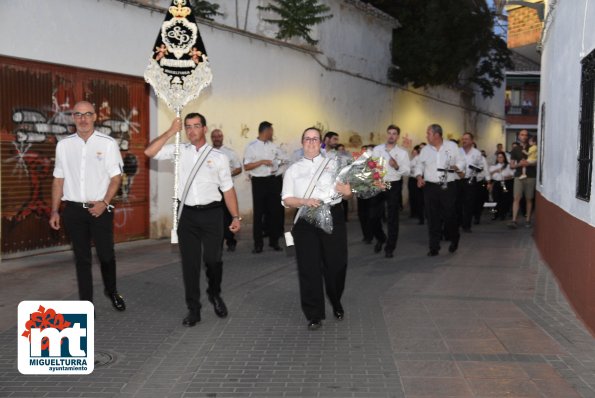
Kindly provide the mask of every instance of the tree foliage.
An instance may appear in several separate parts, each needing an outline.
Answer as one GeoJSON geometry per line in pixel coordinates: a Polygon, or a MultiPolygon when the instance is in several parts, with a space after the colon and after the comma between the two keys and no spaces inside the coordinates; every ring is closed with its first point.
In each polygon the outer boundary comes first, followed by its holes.
{"type": "Polygon", "coordinates": [[[265,21],[277,25],[279,29],[276,38],[283,40],[295,37],[299,37],[303,39],[308,43],[312,45],[316,45],[318,41],[313,39],[310,35],[311,27],[333,17],[332,14],[328,14],[330,10],[328,6],[319,3],[318,0],[273,0],[266,6],[258,6],[259,10],[273,12],[279,15],[279,19],[262,19],[265,21]]]}
{"type": "Polygon", "coordinates": [[[400,25],[393,33],[391,53],[393,66],[389,70],[389,79],[400,84],[411,84],[415,87],[443,85],[459,86],[474,83],[479,87],[484,97],[493,97],[495,88],[501,85],[505,77],[505,69],[512,68],[510,53],[503,39],[493,32],[494,14],[483,0],[369,0],[368,2],[395,17],[400,25]]]}
{"type": "Polygon", "coordinates": [[[197,18],[213,21],[214,17],[222,14],[218,11],[220,6],[217,4],[204,0],[192,0],[190,4],[194,13],[197,18]]]}

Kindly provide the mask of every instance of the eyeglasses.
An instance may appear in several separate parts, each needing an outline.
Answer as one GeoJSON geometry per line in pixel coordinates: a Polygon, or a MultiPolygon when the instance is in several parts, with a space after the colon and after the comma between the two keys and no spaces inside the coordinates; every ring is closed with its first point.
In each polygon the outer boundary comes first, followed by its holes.
{"type": "Polygon", "coordinates": [[[90,118],[96,113],[92,112],[87,112],[83,113],[79,112],[74,112],[73,115],[73,117],[77,119],[86,118],[90,118]]]}
{"type": "Polygon", "coordinates": [[[306,142],[315,143],[320,141],[321,140],[317,137],[305,137],[303,140],[306,142]]]}

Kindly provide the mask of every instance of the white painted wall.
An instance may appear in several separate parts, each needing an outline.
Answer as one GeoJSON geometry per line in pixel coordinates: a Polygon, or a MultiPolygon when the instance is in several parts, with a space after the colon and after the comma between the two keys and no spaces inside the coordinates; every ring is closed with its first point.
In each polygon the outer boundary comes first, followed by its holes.
{"type": "Polygon", "coordinates": [[[547,31],[542,58],[541,101],[546,103],[545,140],[544,150],[543,185],[538,188],[543,196],[577,218],[595,227],[595,186],[591,188],[592,198],[589,203],[576,199],[577,163],[579,132],[580,85],[581,79],[581,59],[595,48],[595,2],[586,0],[576,0],[572,2],[558,2],[552,14],[551,23],[547,31]]]}
{"type": "MultiPolygon", "coordinates": [[[[200,25],[214,75],[212,86],[186,108],[184,112],[197,111],[205,114],[210,128],[220,127],[225,133],[225,143],[242,155],[246,143],[255,139],[258,123],[266,119],[274,124],[276,141],[291,151],[298,147],[301,131],[309,125],[318,124],[338,132],[346,145],[355,134],[365,143],[382,143],[386,126],[393,122],[402,127],[403,143],[413,145],[425,140],[425,128],[431,123],[442,123],[447,135],[458,137],[469,127],[469,120],[476,118],[478,142],[488,150],[501,140],[503,119],[503,93],[488,102],[476,97],[475,102],[485,110],[485,114],[465,115],[458,91],[445,88],[405,91],[387,83],[386,74],[390,61],[390,33],[394,22],[371,15],[343,0],[326,0],[335,16],[315,30],[314,37],[320,39],[319,53],[305,52],[211,25],[200,25]],[[245,127],[249,128],[247,135],[240,134],[245,127]]],[[[0,42],[0,54],[42,61],[139,76],[143,74],[164,15],[113,0],[20,0],[2,3],[0,7],[0,33],[13,39],[0,42]],[[14,15],[28,15],[30,23],[24,24],[14,15]]],[[[172,165],[165,162],[153,162],[151,176],[151,207],[152,236],[168,235],[171,222],[172,165]]],[[[151,111],[151,138],[169,127],[174,114],[154,99],[151,111]]],[[[256,5],[265,4],[265,0],[252,0],[248,21],[248,31],[270,37],[274,36],[274,27],[261,21],[256,5]]],[[[251,214],[251,194],[249,182],[243,174],[236,178],[242,215],[251,214]]],[[[235,27],[235,0],[219,0],[223,16],[216,21],[235,27]]],[[[169,1],[164,0],[155,4],[168,5],[169,1]]]]}

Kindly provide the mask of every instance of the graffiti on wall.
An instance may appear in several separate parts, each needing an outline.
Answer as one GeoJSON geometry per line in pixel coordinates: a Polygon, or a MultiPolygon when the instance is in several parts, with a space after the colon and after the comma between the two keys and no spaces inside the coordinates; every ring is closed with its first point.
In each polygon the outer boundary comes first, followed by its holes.
{"type": "Polygon", "coordinates": [[[144,226],[131,225],[145,223],[143,210],[135,218],[135,212],[146,207],[146,165],[141,153],[146,141],[140,110],[145,108],[145,91],[142,79],[135,85],[119,82],[111,82],[109,78],[79,79],[66,73],[57,73],[44,70],[3,66],[0,70],[0,93],[4,100],[0,107],[0,133],[2,149],[2,253],[66,244],[68,240],[62,230],[55,232],[47,226],[51,208],[51,188],[53,177],[55,146],[62,139],[77,131],[72,118],[72,109],[76,98],[84,98],[95,105],[97,112],[96,130],[114,138],[119,145],[124,165],[123,182],[116,197],[118,205],[115,214],[116,239],[126,236],[127,230],[134,229],[130,236],[143,236],[144,226]],[[141,187],[135,189],[135,180],[142,181],[141,187]],[[136,180],[142,174],[141,180],[136,180]]]}

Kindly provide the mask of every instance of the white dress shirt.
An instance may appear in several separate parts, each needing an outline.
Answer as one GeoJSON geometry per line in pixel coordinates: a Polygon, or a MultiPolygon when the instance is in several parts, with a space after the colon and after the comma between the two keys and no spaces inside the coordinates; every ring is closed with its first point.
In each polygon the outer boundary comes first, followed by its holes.
{"type": "Polygon", "coordinates": [[[232,171],[237,168],[242,168],[242,165],[240,160],[237,154],[230,148],[226,146],[222,145],[218,150],[225,154],[229,160],[230,171],[232,171]]]}
{"type": "MultiPolygon", "coordinates": [[[[458,146],[453,141],[444,140],[439,150],[430,144],[426,145],[421,151],[417,161],[416,169],[414,173],[415,177],[422,175],[426,182],[437,183],[442,183],[441,178],[445,173],[436,169],[449,169],[455,166],[460,170],[465,170],[466,165],[465,160],[458,146]]],[[[453,172],[447,172],[447,182],[451,182],[459,179],[457,173],[453,172]]]]}
{"type": "Polygon", "coordinates": [[[387,173],[386,172],[385,180],[390,182],[395,181],[400,181],[405,176],[409,175],[410,171],[410,160],[407,151],[396,145],[388,151],[385,144],[382,144],[375,147],[372,152],[372,157],[383,157],[386,161],[385,165],[387,173]],[[389,164],[391,158],[395,160],[398,165],[398,169],[396,169],[389,164]]]}
{"type": "Polygon", "coordinates": [[[244,165],[261,160],[269,160],[273,161],[273,166],[261,165],[247,172],[251,177],[267,177],[273,175],[281,175],[284,170],[283,164],[288,163],[288,157],[280,147],[270,141],[262,141],[258,139],[248,144],[244,153],[244,165]]]}
{"type": "MultiPolygon", "coordinates": [[[[213,149],[209,154],[197,173],[192,183],[184,204],[191,206],[200,205],[204,205],[219,201],[223,198],[218,190],[225,192],[230,190],[233,186],[229,164],[229,161],[226,155],[217,149],[213,149]]],[[[181,198],[188,179],[193,168],[200,155],[212,146],[205,144],[197,150],[195,146],[190,143],[180,144],[179,174],[178,198],[181,198]]],[[[175,144],[169,144],[162,147],[160,151],[155,155],[154,160],[174,159],[175,144]]]]}
{"type": "Polygon", "coordinates": [[[59,141],[56,148],[55,165],[53,176],[64,179],[63,193],[62,200],[67,201],[82,202],[99,201],[103,200],[112,177],[122,174],[123,164],[118,144],[113,138],[95,130],[86,142],[77,134],[73,134],[59,141]]]}
{"type": "Polygon", "coordinates": [[[488,172],[488,166],[486,158],[484,157],[478,149],[472,147],[467,153],[464,148],[460,148],[461,151],[465,159],[467,166],[465,170],[465,178],[470,178],[474,175],[478,181],[486,180],[490,181],[491,179],[488,172]],[[474,172],[468,165],[472,165],[483,170],[480,172],[474,172]]]}
{"type": "MultiPolygon", "coordinates": [[[[289,167],[284,176],[282,192],[281,198],[283,206],[285,206],[283,200],[289,197],[304,198],[307,190],[313,178],[322,162],[326,160],[321,154],[312,159],[307,159],[304,157],[289,167]]],[[[326,166],[317,182],[310,198],[330,203],[332,205],[341,202],[342,198],[337,196],[335,188],[335,180],[338,172],[337,167],[338,162],[335,157],[326,166]]]]}
{"type": "Polygon", "coordinates": [[[489,171],[491,175],[492,180],[497,181],[507,180],[514,177],[514,172],[507,163],[505,167],[503,167],[503,164],[498,163],[489,167],[489,171]]]}

